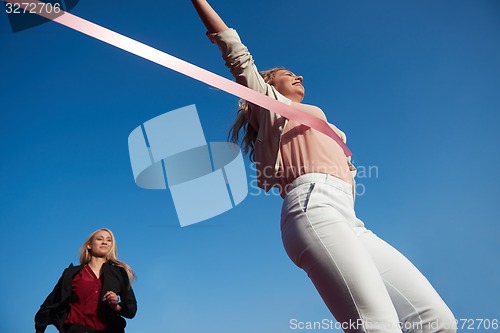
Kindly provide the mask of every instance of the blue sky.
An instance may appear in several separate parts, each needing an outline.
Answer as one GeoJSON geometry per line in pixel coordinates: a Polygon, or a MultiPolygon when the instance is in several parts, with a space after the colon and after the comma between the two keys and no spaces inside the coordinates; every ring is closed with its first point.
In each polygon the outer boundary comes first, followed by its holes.
{"type": "MultiPolygon", "coordinates": [[[[237,98],[52,22],[13,35],[5,13],[0,13],[0,153],[0,177],[2,273],[0,277],[1,332],[30,332],[34,314],[67,265],[78,260],[78,248],[88,234],[100,227],[110,227],[116,234],[120,258],[134,267],[139,278],[134,286],[139,306],[137,317],[128,322],[128,332],[291,332],[289,320],[316,321],[331,317],[306,275],[289,260],[280,241],[279,220],[282,199],[277,194],[257,195],[254,189],[238,207],[200,224],[180,228],[169,191],[142,190],[134,184],[126,141],[131,130],[153,117],[190,104],[196,104],[207,141],[224,141],[236,110],[237,98]]],[[[500,122],[500,2],[493,0],[446,0],[268,1],[260,0],[231,2],[216,0],[210,2],[249,47],[260,70],[282,65],[305,77],[306,102],[321,107],[331,121],[347,133],[355,164],[366,172],[358,180],[364,193],[356,201],[357,213],[367,226],[406,255],[423,272],[447,302],[457,318],[500,319],[500,267],[498,259],[500,240],[498,209],[500,122]]],[[[80,1],[72,13],[229,78],[216,47],[205,38],[204,29],[189,1],[150,1],[143,5],[129,0],[80,1]]],[[[246,159],[249,182],[254,178],[246,159]]]]}

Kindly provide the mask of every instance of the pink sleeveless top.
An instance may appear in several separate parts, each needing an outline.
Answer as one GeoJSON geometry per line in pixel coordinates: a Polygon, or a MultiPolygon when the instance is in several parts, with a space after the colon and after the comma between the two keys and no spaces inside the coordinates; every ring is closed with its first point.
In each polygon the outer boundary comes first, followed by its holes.
{"type": "MultiPolygon", "coordinates": [[[[323,173],[332,175],[352,185],[352,178],[347,160],[342,149],[334,140],[319,132],[297,122],[289,120],[283,130],[281,138],[279,162],[280,190],[282,196],[285,196],[286,185],[290,183],[299,176],[309,173],[323,173]]],[[[326,117],[323,111],[319,108],[315,106],[292,102],[291,106],[315,116],[326,121],[326,117]]],[[[333,130],[345,141],[345,134],[333,125],[330,124],[333,130]]]]}

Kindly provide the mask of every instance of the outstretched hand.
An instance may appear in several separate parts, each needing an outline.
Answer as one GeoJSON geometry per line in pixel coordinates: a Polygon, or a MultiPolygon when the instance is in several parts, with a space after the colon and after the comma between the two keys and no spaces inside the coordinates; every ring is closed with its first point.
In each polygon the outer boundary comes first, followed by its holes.
{"type": "Polygon", "coordinates": [[[206,28],[209,33],[217,33],[228,29],[227,26],[214,9],[210,6],[206,0],[192,0],[192,3],[196,10],[199,16],[206,28]]]}

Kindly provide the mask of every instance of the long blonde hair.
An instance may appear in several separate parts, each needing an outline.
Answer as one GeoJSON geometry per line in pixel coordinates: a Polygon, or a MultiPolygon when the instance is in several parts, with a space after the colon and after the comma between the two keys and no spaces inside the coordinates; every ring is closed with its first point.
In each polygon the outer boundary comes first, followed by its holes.
{"type": "MultiPolygon", "coordinates": [[[[240,132],[243,131],[243,135],[241,139],[241,145],[245,154],[250,152],[249,156],[251,161],[254,161],[254,154],[255,142],[257,138],[257,132],[248,121],[249,105],[247,100],[240,99],[238,103],[239,107],[235,121],[231,127],[228,134],[228,139],[232,142],[238,144],[240,140],[240,132]]],[[[281,70],[287,70],[281,67],[277,67],[264,71],[260,72],[260,74],[263,78],[265,82],[271,85],[273,84],[274,77],[277,72],[281,70]]]]}
{"type": "Polygon", "coordinates": [[[91,258],[90,251],[87,246],[91,243],[94,237],[98,232],[103,231],[108,232],[111,236],[112,241],[112,245],[111,249],[105,259],[110,261],[117,266],[124,268],[128,276],[130,284],[132,284],[136,277],[135,273],[129,265],[117,259],[117,248],[115,239],[114,235],[110,229],[102,228],[95,231],[88,236],[86,240],[83,244],[80,249],[80,264],[84,265],[90,262],[91,258]]]}

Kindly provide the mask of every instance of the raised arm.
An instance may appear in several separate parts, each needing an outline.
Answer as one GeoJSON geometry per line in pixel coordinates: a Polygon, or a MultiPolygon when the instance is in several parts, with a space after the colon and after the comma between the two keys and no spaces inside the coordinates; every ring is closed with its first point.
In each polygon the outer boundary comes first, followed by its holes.
{"type": "Polygon", "coordinates": [[[218,33],[228,29],[227,25],[224,22],[211,6],[210,6],[206,0],[192,0],[192,3],[196,10],[199,16],[206,28],[208,33],[218,33]]]}
{"type": "Polygon", "coordinates": [[[199,16],[206,27],[209,40],[217,45],[220,50],[226,65],[230,70],[233,76],[238,83],[286,103],[289,104],[290,100],[282,95],[270,85],[265,82],[259,73],[247,48],[241,41],[235,30],[228,27],[206,0],[191,0],[199,16]]]}

